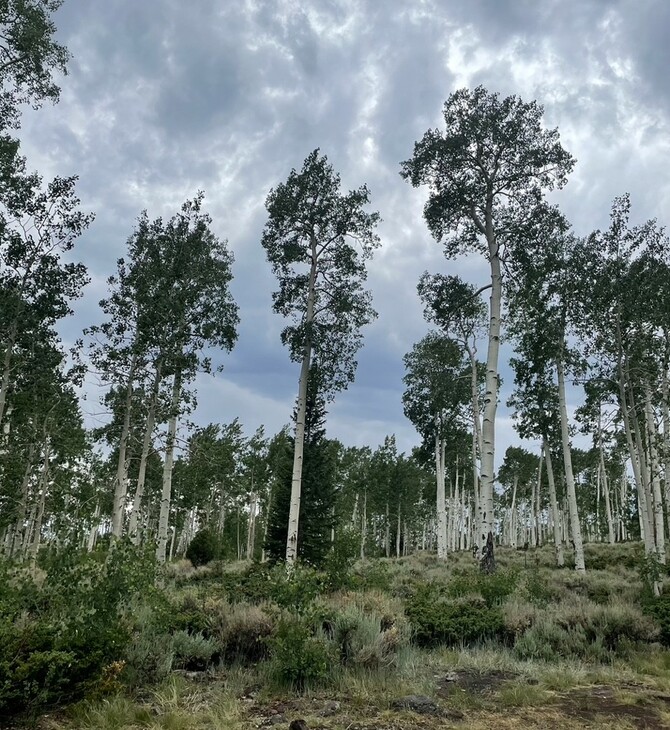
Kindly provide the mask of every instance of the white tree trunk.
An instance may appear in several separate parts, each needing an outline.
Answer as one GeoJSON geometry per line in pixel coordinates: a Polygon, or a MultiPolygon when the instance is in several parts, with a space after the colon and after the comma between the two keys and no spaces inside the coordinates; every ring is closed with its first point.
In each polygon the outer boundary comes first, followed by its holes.
{"type": "Polygon", "coordinates": [[[145,488],[147,464],[152,442],[153,432],[155,425],[155,421],[158,393],[161,377],[161,365],[158,361],[151,390],[140,460],[137,483],[133,501],[133,505],[129,521],[128,533],[132,542],[136,545],[140,545],[139,520],[145,488]]]}
{"type": "Polygon", "coordinates": [[[467,338],[465,338],[465,345],[469,356],[471,373],[471,394],[473,413],[472,455],[473,485],[474,513],[477,517],[476,535],[481,534],[481,525],[479,525],[479,517],[481,516],[480,495],[480,471],[479,464],[483,448],[482,441],[480,405],[479,404],[479,396],[478,373],[475,347],[468,342],[467,338]]]}
{"type": "Polygon", "coordinates": [[[2,375],[0,379],[0,427],[3,423],[4,415],[7,402],[7,395],[9,387],[10,376],[12,367],[12,356],[16,338],[18,331],[18,322],[16,318],[12,322],[6,343],[4,343],[5,347],[5,351],[2,375]]]}
{"type": "Polygon", "coordinates": [[[656,446],[657,432],[652,407],[650,390],[647,386],[645,394],[645,417],[649,456],[649,465],[651,486],[653,493],[653,515],[655,534],[655,542],[657,558],[661,564],[665,564],[666,560],[665,545],[665,533],[663,505],[660,476],[660,466],[656,446]]]}
{"type": "Polygon", "coordinates": [[[100,505],[99,500],[96,505],[92,520],[91,526],[88,537],[87,542],[87,552],[92,552],[95,546],[97,538],[99,525],[100,505]]]}
{"type": "Polygon", "coordinates": [[[518,484],[518,474],[514,474],[513,489],[510,512],[510,545],[513,549],[517,547],[516,520],[516,499],[518,484]]]}
{"type": "Polygon", "coordinates": [[[575,485],[572,464],[565,390],[564,367],[560,356],[556,363],[558,378],[558,390],[562,445],[565,476],[567,489],[568,505],[570,516],[570,524],[575,553],[575,570],[579,572],[585,572],[585,568],[583,544],[577,504],[575,485]]]}
{"type": "Polygon", "coordinates": [[[361,512],[361,530],[360,553],[360,559],[365,561],[365,552],[367,529],[367,491],[365,489],[363,499],[363,504],[361,512]]]}
{"type": "Polygon", "coordinates": [[[130,428],[133,388],[136,363],[136,356],[133,356],[130,366],[126,388],[124,407],[124,416],[120,439],[112,514],[112,538],[117,539],[122,537],[128,478],[128,457],[127,453],[130,428]]]}
{"type": "Polygon", "coordinates": [[[50,455],[50,442],[47,438],[44,449],[44,458],[39,482],[40,494],[39,504],[34,524],[33,537],[29,550],[31,569],[35,568],[41,542],[41,534],[48,488],[49,465],[50,455]]]}
{"type": "Polygon", "coordinates": [[[653,501],[651,479],[644,447],[640,425],[635,405],[633,393],[630,389],[630,418],[634,436],[636,460],[641,480],[638,498],[641,520],[644,527],[644,536],[645,550],[648,555],[657,556],[653,517],[653,501]]]}
{"type": "Polygon", "coordinates": [[[16,518],[12,532],[12,536],[10,544],[9,556],[13,557],[17,555],[22,551],[25,540],[26,524],[26,515],[29,493],[30,481],[34,466],[33,462],[36,454],[37,448],[34,442],[29,447],[28,458],[21,485],[21,495],[16,518]]]}
{"type": "Polygon", "coordinates": [[[436,483],[437,491],[436,503],[437,515],[437,555],[439,559],[446,559],[447,555],[447,519],[446,506],[445,483],[445,466],[444,462],[445,454],[445,444],[436,432],[435,444],[436,483]]]}
{"type": "Polygon", "coordinates": [[[662,396],[661,400],[662,406],[663,432],[663,452],[664,484],[665,520],[668,531],[668,536],[670,539],[670,390],[667,370],[665,368],[661,377],[662,387],[662,396]]]}
{"type": "Polygon", "coordinates": [[[256,521],[257,497],[256,493],[252,491],[250,495],[250,502],[247,537],[246,556],[247,560],[253,560],[255,543],[256,521]]]}
{"type": "Polygon", "coordinates": [[[609,544],[615,544],[615,536],[613,518],[611,505],[609,485],[604,456],[604,451],[602,441],[602,435],[601,432],[599,436],[600,458],[600,468],[603,491],[608,529],[608,538],[609,544]]]}
{"type": "MultiPolygon", "coordinates": [[[[296,561],[298,549],[298,536],[304,444],[307,391],[312,349],[311,339],[308,334],[304,349],[299,381],[295,436],[291,494],[287,535],[286,556],[286,563],[290,566],[296,561]]],[[[313,323],[314,317],[317,265],[316,239],[312,234],[311,241],[311,263],[308,284],[308,290],[306,306],[305,325],[308,332],[313,323]]]]}
{"type": "Polygon", "coordinates": [[[498,396],[498,367],[501,325],[501,305],[502,287],[501,266],[498,243],[493,230],[492,201],[488,200],[485,218],[485,233],[488,245],[491,280],[488,344],[486,368],[484,406],[482,424],[482,435],[479,542],[478,546],[480,558],[483,554],[489,533],[494,531],[493,488],[495,469],[495,426],[498,396]]]}
{"type": "Polygon", "coordinates": [[[165,563],[168,537],[168,527],[171,499],[172,471],[173,467],[178,415],[181,393],[181,374],[178,370],[174,376],[171,400],[171,410],[168,425],[166,448],[166,453],[163,472],[163,485],[160,506],[160,511],[158,524],[156,557],[159,563],[165,563]]]}
{"type": "Polygon", "coordinates": [[[536,546],[540,547],[543,541],[542,538],[541,501],[542,474],[543,468],[543,456],[541,453],[540,456],[538,466],[538,473],[536,495],[535,520],[536,534],[536,546]]]}
{"type": "Polygon", "coordinates": [[[396,557],[398,558],[400,557],[401,539],[401,503],[399,499],[398,504],[397,526],[396,541],[396,557]]]}

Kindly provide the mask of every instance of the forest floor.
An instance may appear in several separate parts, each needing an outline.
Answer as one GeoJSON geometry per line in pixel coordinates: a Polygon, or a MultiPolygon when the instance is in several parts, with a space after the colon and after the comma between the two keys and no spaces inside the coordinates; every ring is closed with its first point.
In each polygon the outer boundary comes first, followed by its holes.
{"type": "MultiPolygon", "coordinates": [[[[268,578],[243,565],[214,569],[177,568],[168,587],[171,614],[160,619],[172,634],[172,663],[158,682],[124,681],[124,672],[134,663],[138,667],[156,666],[149,644],[162,642],[149,618],[138,618],[137,645],[128,655],[127,666],[108,682],[104,693],[61,709],[39,713],[31,726],[40,730],[237,730],[268,727],[285,730],[395,730],[563,728],[670,729],[670,653],[661,623],[642,610],[643,583],[635,563],[638,547],[631,545],[589,547],[587,559],[592,566],[584,577],[567,568],[556,570],[549,547],[526,555],[522,551],[499,550],[500,582],[482,584],[468,554],[451,555],[448,566],[427,555],[375,560],[357,566],[357,588],[342,589],[309,599],[318,609],[314,615],[335,617],[333,635],[318,640],[329,647],[331,662],[319,679],[296,692],[277,672],[276,655],[241,661],[210,660],[195,668],[183,658],[203,651],[202,637],[173,627],[207,625],[222,647],[258,647],[241,640],[248,632],[276,632],[283,621],[294,628],[314,620],[293,609],[287,614],[259,594],[268,578]],[[429,626],[448,637],[451,625],[438,623],[442,611],[453,611],[453,621],[469,618],[469,605],[487,619],[500,617],[503,632],[482,641],[431,641],[429,626]],[[433,585],[441,586],[437,605],[415,603],[420,592],[433,585]],[[514,583],[506,589],[503,578],[514,575],[514,583]],[[493,586],[501,595],[488,595],[493,586]]],[[[298,652],[289,633],[281,662],[302,662],[313,638],[306,639],[298,652]]],[[[318,618],[317,633],[326,625],[318,618]]]]}
{"type": "Polygon", "coordinates": [[[128,696],[120,695],[39,718],[39,730],[131,730],[142,728],[154,730],[237,730],[267,727],[319,730],[408,730],[454,728],[478,730],[537,728],[606,728],[610,730],[670,728],[670,652],[657,649],[623,666],[589,667],[574,663],[541,666],[530,662],[516,662],[504,653],[486,650],[416,652],[413,676],[350,676],[336,688],[302,693],[273,692],[254,683],[255,675],[248,670],[177,673],[159,687],[143,695],[128,696]]]}

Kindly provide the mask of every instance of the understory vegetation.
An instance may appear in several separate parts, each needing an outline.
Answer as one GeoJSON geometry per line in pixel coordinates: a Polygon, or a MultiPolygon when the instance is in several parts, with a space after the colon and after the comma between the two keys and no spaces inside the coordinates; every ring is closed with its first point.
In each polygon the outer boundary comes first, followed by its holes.
{"type": "MultiPolygon", "coordinates": [[[[56,711],[56,727],[115,728],[201,728],[248,727],[264,723],[262,713],[288,697],[295,712],[308,713],[308,702],[334,702],[333,721],[388,711],[394,698],[414,693],[439,698],[446,712],[465,713],[473,723],[486,708],[487,693],[441,692],[440,681],[451,671],[502,676],[495,706],[554,706],[557,692],[579,685],[629,683],[634,679],[641,691],[670,692],[670,593],[655,597],[645,577],[642,545],[586,545],[587,574],[556,568],[552,550],[499,550],[497,573],[483,574],[469,552],[453,553],[445,563],[427,552],[399,559],[350,562],[347,571],[318,571],[300,564],[289,573],[284,565],[215,562],[195,567],[185,559],[156,570],[155,557],[122,542],[106,553],[62,553],[33,572],[4,565],[0,574],[0,712],[5,721],[42,723],[56,711]],[[198,711],[188,707],[194,693],[200,697],[198,711]]],[[[277,725],[291,720],[290,711],[275,713],[277,725]]]]}

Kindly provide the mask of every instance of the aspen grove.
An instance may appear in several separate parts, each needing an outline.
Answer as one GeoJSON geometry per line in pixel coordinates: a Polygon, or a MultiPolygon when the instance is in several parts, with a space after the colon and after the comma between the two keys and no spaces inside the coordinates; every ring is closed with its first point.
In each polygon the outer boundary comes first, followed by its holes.
{"type": "MultiPolygon", "coordinates": [[[[252,398],[230,384],[255,364],[240,361],[235,349],[245,309],[236,299],[236,240],[221,237],[240,212],[233,208],[224,220],[208,214],[209,196],[196,189],[164,219],[155,200],[136,198],[135,220],[117,221],[119,245],[123,250],[102,288],[98,308],[73,339],[62,334],[90,280],[79,241],[95,219],[78,198],[76,174],[46,180],[20,152],[22,105],[59,100],[55,77],[67,67],[69,52],[56,41],[52,17],[59,0],[10,0],[0,4],[0,719],[71,702],[122,682],[141,688],[150,657],[163,640],[170,642],[168,670],[278,661],[295,645],[312,657],[339,635],[339,653],[319,655],[310,669],[284,670],[298,691],[320,680],[330,662],[367,669],[350,614],[322,618],[310,600],[329,591],[392,590],[394,601],[407,601],[399,618],[380,617],[377,659],[369,667],[395,668],[397,645],[468,642],[464,627],[425,624],[432,605],[498,612],[507,593],[488,603],[485,586],[518,578],[507,569],[543,557],[548,568],[575,572],[587,582],[594,546],[621,550],[640,542],[639,564],[655,608],[667,595],[667,545],[670,538],[670,243],[660,221],[635,222],[635,200],[622,190],[604,230],[576,231],[561,210],[561,191],[577,163],[562,144],[558,131],[545,126],[542,105],[478,87],[450,92],[443,106],[443,125],[406,142],[406,157],[396,172],[422,196],[424,224],[432,246],[442,246],[446,267],[466,258],[484,266],[485,278],[427,270],[394,297],[423,306],[425,325],[409,345],[398,334],[397,361],[405,367],[397,403],[416,432],[416,446],[404,452],[396,433],[368,444],[364,424],[349,440],[332,437],[333,412],[347,389],[356,394],[357,357],[377,318],[369,277],[393,242],[384,239],[383,210],[362,178],[345,186],[333,160],[317,148],[254,194],[265,201],[255,254],[276,288],[266,291],[264,278],[251,293],[279,326],[289,356],[291,393],[261,407],[274,408],[279,401],[285,417],[277,432],[268,423],[244,423],[233,398],[252,398]],[[425,560],[436,572],[460,565],[473,583],[449,593],[388,568],[425,560]],[[161,604],[158,595],[182,570],[208,588],[176,604],[161,604]],[[172,626],[139,646],[140,596],[172,626]],[[495,445],[503,385],[518,441],[503,451],[495,445]],[[207,378],[217,383],[214,423],[203,419],[197,393],[207,378]],[[218,619],[201,618],[208,601],[224,600],[207,581],[230,586],[218,619]],[[42,611],[63,611],[21,643],[17,637],[42,611]],[[243,626],[250,615],[266,628],[248,639],[243,626]],[[258,601],[244,616],[235,613],[238,600],[258,601]],[[212,637],[225,624],[229,643],[214,646],[212,637]],[[75,601],[92,602],[80,617],[75,601]]],[[[536,614],[506,631],[508,645],[534,661],[526,631],[541,624],[536,614]]],[[[500,638],[504,633],[483,623],[479,638],[500,638]]],[[[670,630],[659,618],[649,643],[670,630]]],[[[153,681],[160,680],[160,661],[151,659],[153,681]]]]}

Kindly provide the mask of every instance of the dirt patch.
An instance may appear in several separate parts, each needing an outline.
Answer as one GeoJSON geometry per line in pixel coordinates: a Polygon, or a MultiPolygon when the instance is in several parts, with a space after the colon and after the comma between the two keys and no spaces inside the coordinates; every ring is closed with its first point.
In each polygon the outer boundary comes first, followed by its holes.
{"type": "Polygon", "coordinates": [[[486,672],[480,672],[473,670],[452,671],[438,682],[438,696],[446,698],[459,691],[467,692],[476,695],[490,695],[496,692],[503,683],[516,679],[520,676],[517,672],[494,670],[486,672]]]}
{"type": "Polygon", "coordinates": [[[623,720],[640,730],[663,730],[668,727],[657,711],[646,697],[640,696],[638,702],[631,704],[624,702],[618,697],[617,690],[610,686],[603,685],[594,687],[575,689],[561,696],[558,707],[566,715],[589,721],[602,720],[607,717],[613,720],[623,720]]]}

